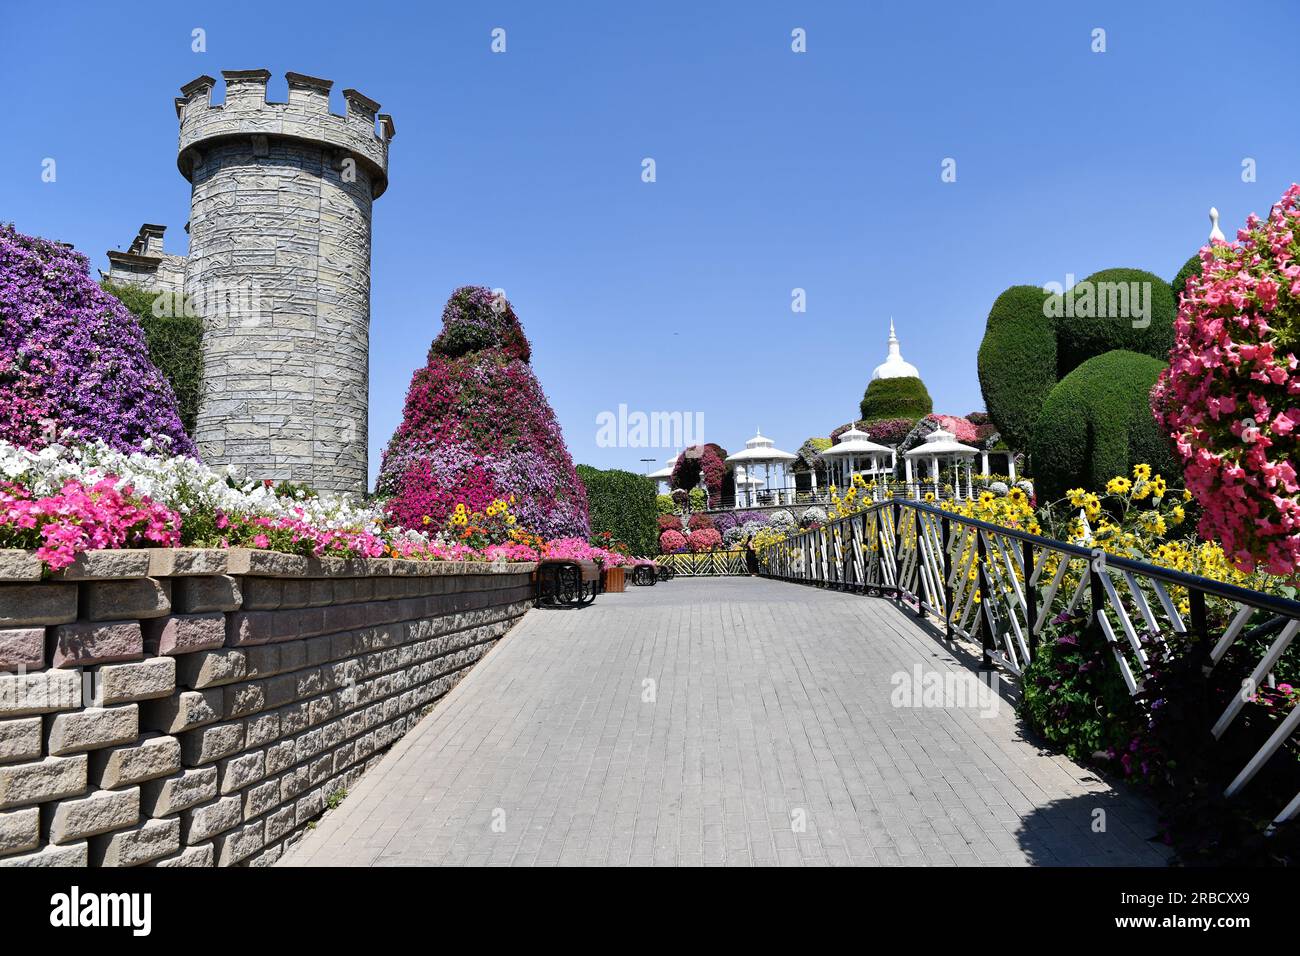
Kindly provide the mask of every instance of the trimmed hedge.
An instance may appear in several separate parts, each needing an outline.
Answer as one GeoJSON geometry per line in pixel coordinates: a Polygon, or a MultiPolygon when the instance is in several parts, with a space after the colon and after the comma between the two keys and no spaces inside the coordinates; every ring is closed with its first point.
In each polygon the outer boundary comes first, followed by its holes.
{"type": "Polygon", "coordinates": [[[882,419],[903,418],[918,419],[933,412],[933,402],[923,382],[915,377],[874,379],[870,382],[860,403],[860,417],[867,423],[882,419]]]}
{"type": "Polygon", "coordinates": [[[182,315],[174,317],[156,317],[153,312],[153,304],[159,293],[130,285],[114,283],[105,280],[100,283],[102,289],[119,299],[138,319],[144,333],[151,361],[169,381],[176,397],[178,414],[187,433],[194,435],[201,394],[203,366],[202,345],[202,318],[182,315]]]}
{"type": "MultiPolygon", "coordinates": [[[[1152,273],[1140,269],[1116,268],[1099,271],[1085,279],[1073,289],[1076,314],[1086,306],[1085,296],[1090,288],[1092,295],[1092,317],[1059,315],[1055,319],[1057,379],[1063,379],[1073,370],[1088,360],[1117,349],[1145,354],[1166,362],[1173,343],[1176,300],[1169,284],[1152,273]],[[1137,307],[1139,300],[1147,313],[1143,319],[1137,316],[1137,307]],[[1135,327],[1134,321],[1147,322],[1141,327],[1135,327]],[[1134,300],[1132,293],[1136,290],[1139,298],[1134,300]]],[[[1058,298],[1063,310],[1068,294],[1058,298]]]]}
{"type": "Polygon", "coordinates": [[[1054,323],[1044,314],[1044,304],[1049,295],[1041,287],[1021,285],[1009,288],[999,295],[990,310],[977,360],[978,376],[988,413],[1008,447],[1020,449],[1029,448],[1034,426],[1044,402],[1057,382],[1057,350],[1054,323]]]}
{"type": "Polygon", "coordinates": [[[1043,404],[1031,449],[1037,493],[1040,501],[1056,500],[1072,487],[1100,488],[1114,475],[1129,475],[1133,465],[1145,461],[1156,471],[1171,477],[1180,474],[1169,452],[1167,441],[1160,433],[1149,409],[1148,394],[1166,363],[1151,356],[1123,350],[1115,350],[1084,362],[1055,387],[1043,404]]]}
{"type": "Polygon", "coordinates": [[[1198,276],[1202,274],[1203,268],[1200,255],[1199,251],[1194,253],[1180,269],[1171,285],[1176,305],[1184,290],[1188,280],[1194,275],[1198,276]]]}
{"type": "Polygon", "coordinates": [[[659,539],[658,514],[654,482],[640,475],[617,469],[603,471],[586,465],[578,465],[576,471],[586,490],[592,535],[608,532],[617,540],[627,545],[634,555],[646,556],[655,553],[659,539]]]}

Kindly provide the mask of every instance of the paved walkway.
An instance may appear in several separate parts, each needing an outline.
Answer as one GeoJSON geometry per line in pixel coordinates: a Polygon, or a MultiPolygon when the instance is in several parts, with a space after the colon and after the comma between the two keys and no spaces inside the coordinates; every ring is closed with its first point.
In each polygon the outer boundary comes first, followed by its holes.
{"type": "Polygon", "coordinates": [[[572,864],[1160,864],[1164,856],[1145,839],[1155,830],[1150,810],[1130,794],[1114,791],[1091,773],[1022,739],[1012,707],[1004,702],[990,718],[977,707],[898,707],[893,676],[917,667],[962,681],[971,673],[965,649],[950,650],[892,602],[755,579],[680,579],[605,597],[581,611],[533,611],[282,862],[287,865],[572,864]]]}

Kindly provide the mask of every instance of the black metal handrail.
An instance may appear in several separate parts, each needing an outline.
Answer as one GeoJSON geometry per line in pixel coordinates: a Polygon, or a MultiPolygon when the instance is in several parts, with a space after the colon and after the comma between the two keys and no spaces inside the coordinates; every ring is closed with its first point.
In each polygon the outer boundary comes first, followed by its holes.
{"type": "MultiPolygon", "coordinates": [[[[1273,679],[1274,670],[1300,630],[1300,601],[968,517],[917,500],[899,499],[870,503],[852,515],[832,519],[820,527],[794,532],[759,555],[760,572],[770,577],[852,591],[883,594],[914,605],[917,616],[940,617],[950,640],[957,636],[981,642],[983,669],[1003,668],[1018,678],[1037,653],[1044,628],[1062,605],[1068,614],[1086,607],[1088,627],[1105,641],[1131,694],[1138,698],[1147,673],[1149,641],[1169,631],[1206,639],[1200,647],[1206,680],[1234,646],[1246,649],[1251,670],[1209,731],[1218,740],[1233,726],[1251,695],[1273,679]],[[1169,589],[1186,591],[1187,606],[1180,610],[1169,589]],[[1216,599],[1216,619],[1212,629],[1208,599],[1216,599]],[[1262,613],[1273,618],[1248,627],[1262,613]]],[[[1295,707],[1223,791],[1233,797],[1300,731],[1300,709],[1295,707]]],[[[1273,818],[1276,825],[1300,815],[1299,793],[1273,818]]]]}

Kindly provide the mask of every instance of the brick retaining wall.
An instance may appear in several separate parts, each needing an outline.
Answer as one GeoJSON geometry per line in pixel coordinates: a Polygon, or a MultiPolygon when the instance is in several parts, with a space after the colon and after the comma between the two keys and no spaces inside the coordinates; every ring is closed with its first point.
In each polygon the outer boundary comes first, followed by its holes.
{"type": "Polygon", "coordinates": [[[349,787],[496,643],[529,606],[531,564],[496,565],[379,560],[311,559],[262,551],[161,549],[87,553],[73,566],[45,580],[31,554],[0,551],[0,865],[264,865],[276,859],[323,810],[329,795],[349,787]]]}

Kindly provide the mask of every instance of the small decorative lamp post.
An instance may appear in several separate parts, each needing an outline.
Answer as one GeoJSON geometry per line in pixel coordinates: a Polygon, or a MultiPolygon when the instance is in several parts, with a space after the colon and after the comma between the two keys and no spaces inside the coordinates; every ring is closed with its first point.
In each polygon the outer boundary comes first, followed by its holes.
{"type": "Polygon", "coordinates": [[[950,462],[955,470],[954,491],[957,498],[962,499],[961,476],[963,465],[966,475],[966,497],[973,497],[972,464],[978,449],[957,442],[954,435],[939,427],[927,436],[924,442],[904,453],[908,494],[919,499],[923,480],[920,474],[913,478],[913,462],[917,462],[918,472],[923,460],[928,460],[936,498],[941,498],[940,459],[950,462]]]}
{"type": "MultiPolygon", "coordinates": [[[[837,469],[842,488],[851,484],[853,475],[858,472],[862,463],[869,462],[868,471],[874,476],[885,470],[881,465],[881,458],[892,456],[891,448],[869,441],[869,434],[851,426],[847,431],[842,433],[838,442],[822,452],[823,457],[829,460],[837,469]]],[[[877,487],[875,497],[883,499],[883,489],[877,487]]]]}
{"type": "MultiPolygon", "coordinates": [[[[761,435],[761,428],[754,437],[746,442],[745,449],[730,456],[725,461],[730,464],[745,466],[747,473],[752,475],[757,466],[762,466],[764,475],[762,483],[765,488],[772,488],[772,468],[776,467],[778,482],[774,503],[783,504],[781,492],[787,483],[787,464],[796,460],[799,456],[776,448],[771,440],[761,435]]],[[[794,491],[792,486],[787,492],[789,503],[794,502],[794,491]]]]}

